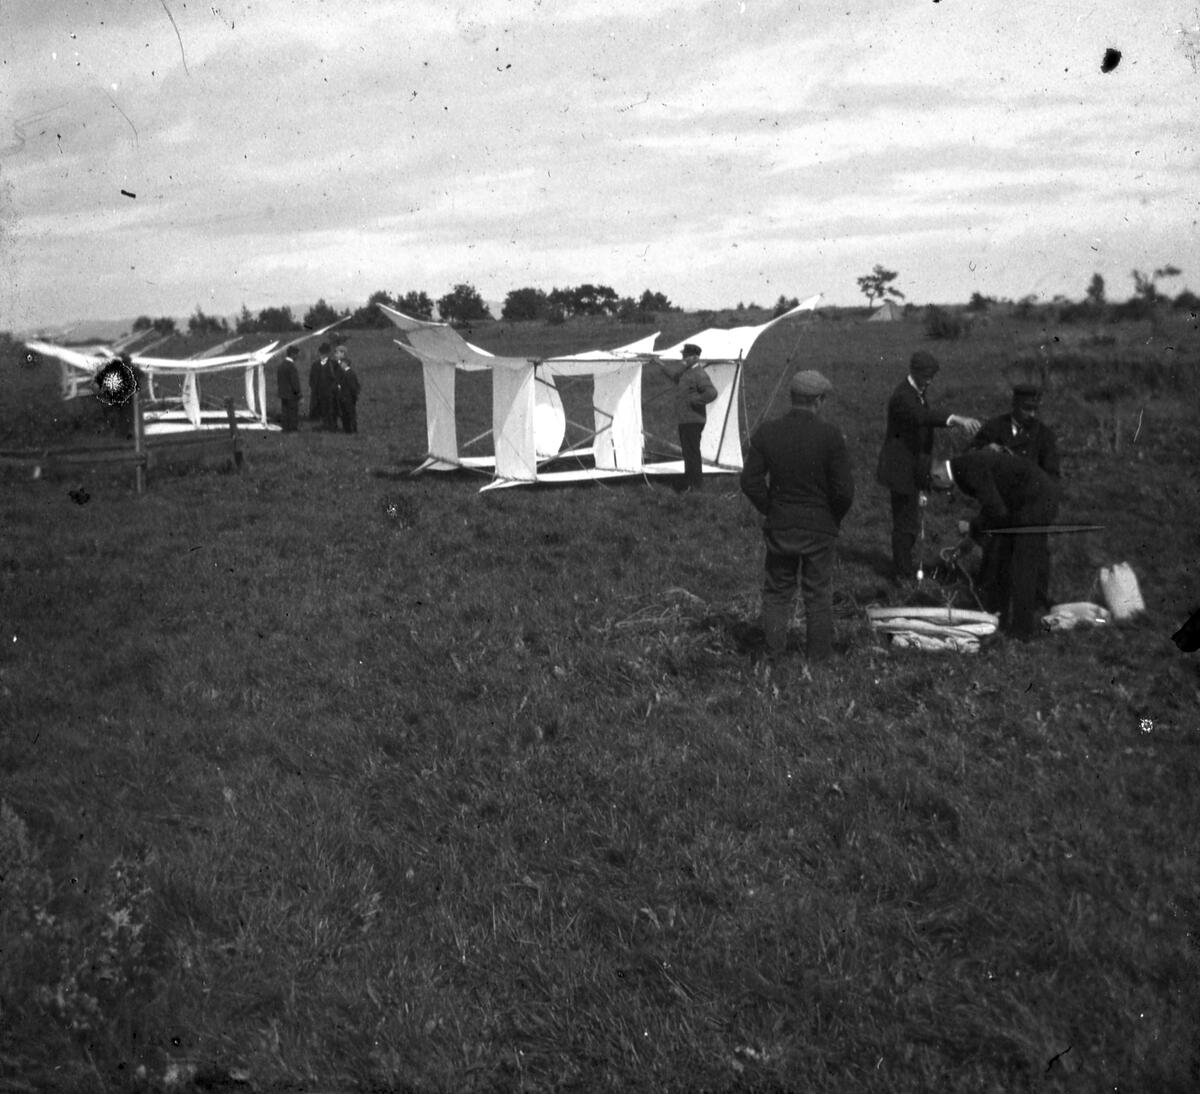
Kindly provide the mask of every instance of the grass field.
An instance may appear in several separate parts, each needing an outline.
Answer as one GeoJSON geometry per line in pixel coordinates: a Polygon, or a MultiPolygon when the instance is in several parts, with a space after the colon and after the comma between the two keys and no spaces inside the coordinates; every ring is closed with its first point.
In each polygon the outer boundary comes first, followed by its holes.
{"type": "MultiPolygon", "coordinates": [[[[0,564],[0,1090],[511,1091],[1196,1091],[1200,1077],[1200,671],[1168,638],[1199,603],[1200,337],[1193,317],[1174,327],[1049,328],[1001,319],[956,343],[926,343],[918,322],[867,324],[838,319],[772,328],[747,362],[747,413],[757,421],[785,371],[817,366],[836,384],[828,415],[849,438],[860,496],[844,528],[837,579],[838,656],[831,668],[765,678],[742,642],[757,613],[762,537],[733,477],[710,478],[703,496],[678,496],[662,481],[480,493],[477,475],[407,475],[425,452],[420,374],[382,332],[352,332],[349,347],[363,381],[359,434],[247,435],[244,472],[215,465],[158,470],[139,499],[127,474],[3,482],[0,564]],[[1067,496],[1059,519],[1106,529],[1054,542],[1055,597],[1095,600],[1098,567],[1127,559],[1138,573],[1148,612],[1132,625],[992,647],[973,657],[888,650],[870,634],[862,609],[887,600],[888,499],[872,480],[887,394],[921,345],[944,361],[935,392],[950,410],[982,416],[1006,410],[1009,379],[1034,372],[1048,383],[1043,416],[1059,429],[1067,496]]],[[[88,407],[57,403],[51,366],[12,367],[5,381],[0,448],[87,433],[88,407]]],[[[558,328],[495,324],[467,336],[493,352],[561,352],[629,342],[649,329],[569,323],[558,328]]],[[[646,377],[647,428],[671,439],[661,378],[646,377]]],[[[930,549],[950,541],[963,500],[934,506],[930,549]]],[[[465,384],[466,415],[487,423],[485,390],[465,384]]],[[[663,339],[689,335],[708,320],[670,315],[663,339]]]]}

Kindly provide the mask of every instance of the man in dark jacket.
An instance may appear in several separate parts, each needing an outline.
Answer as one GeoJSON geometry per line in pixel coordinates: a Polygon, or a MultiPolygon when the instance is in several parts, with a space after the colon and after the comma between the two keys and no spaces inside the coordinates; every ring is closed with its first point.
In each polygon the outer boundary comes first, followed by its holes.
{"type": "Polygon", "coordinates": [[[295,359],[297,352],[296,347],[288,347],[277,369],[277,385],[281,408],[282,428],[283,432],[296,432],[299,427],[299,404],[302,392],[300,378],[295,359]]]}
{"type": "MultiPolygon", "coordinates": [[[[1056,481],[1060,480],[1060,460],[1054,431],[1040,420],[1041,391],[1036,385],[1024,383],[1012,387],[1012,412],[991,418],[982,427],[972,440],[971,449],[991,448],[1007,451],[1032,462],[1056,481]]],[[[980,571],[981,583],[986,586],[993,583],[992,576],[998,564],[997,550],[1002,546],[1005,537],[988,537],[983,546],[983,559],[980,571]]],[[[1048,611],[1052,604],[1049,593],[1050,569],[1048,553],[1046,564],[1039,572],[1036,602],[1039,608],[1048,611]]]]}
{"type": "MultiPolygon", "coordinates": [[[[980,503],[980,511],[970,524],[972,535],[982,541],[990,530],[1034,528],[1050,524],[1056,516],[1059,502],[1059,482],[1028,460],[1005,451],[990,448],[970,451],[934,467],[932,479],[936,489],[957,488],[980,503]]],[[[1046,533],[1017,531],[993,534],[989,538],[999,541],[994,548],[995,566],[980,589],[985,609],[1000,613],[1002,627],[1016,637],[1026,639],[1036,635],[1035,618],[1036,592],[1042,571],[1048,563],[1048,537],[1046,533]]]]}
{"type": "Polygon", "coordinates": [[[348,354],[343,343],[338,343],[331,356],[326,361],[326,382],[323,419],[322,428],[327,431],[337,432],[339,428],[340,406],[339,386],[340,364],[342,360],[348,361],[348,354]]]}
{"type": "Polygon", "coordinates": [[[762,620],[769,655],[776,659],[783,653],[799,571],[807,626],[806,655],[811,663],[829,658],[833,648],[832,583],[836,541],[841,522],[853,503],[854,485],[845,439],[838,429],[817,417],[832,384],[818,371],[799,372],[791,382],[791,410],[786,416],[765,422],[752,434],[740,480],[742,491],[766,518],[763,527],[766,549],[762,607],[762,620]]]}
{"type": "Polygon", "coordinates": [[[970,448],[977,449],[994,445],[1031,461],[1053,478],[1060,479],[1060,462],[1055,432],[1038,418],[1043,394],[1036,385],[1023,383],[1012,386],[1012,408],[1010,412],[987,420],[973,438],[970,448]]]}
{"type": "Polygon", "coordinates": [[[319,346],[317,355],[310,368],[309,381],[310,397],[309,420],[325,423],[328,417],[327,407],[332,398],[334,381],[330,342],[322,342],[319,346]]]}
{"type": "Polygon", "coordinates": [[[361,387],[344,346],[340,344],[335,352],[336,382],[336,394],[335,403],[337,411],[340,415],[343,430],[348,433],[357,433],[357,425],[356,406],[361,387]]]}
{"type": "Polygon", "coordinates": [[[683,346],[680,363],[670,362],[659,362],[661,368],[676,386],[675,406],[680,444],[683,454],[685,491],[700,491],[703,487],[701,440],[706,421],[706,406],[717,398],[718,393],[710,378],[699,365],[702,348],[689,342],[683,346]]]}
{"type": "Polygon", "coordinates": [[[888,489],[891,496],[892,530],[891,544],[893,580],[900,581],[913,577],[916,571],[912,553],[920,531],[920,516],[924,490],[928,489],[935,429],[958,425],[972,435],[981,427],[977,420],[947,413],[928,406],[927,389],[941,366],[927,351],[917,351],[912,356],[907,376],[893,392],[888,403],[886,432],[877,467],[877,482],[888,489]]]}

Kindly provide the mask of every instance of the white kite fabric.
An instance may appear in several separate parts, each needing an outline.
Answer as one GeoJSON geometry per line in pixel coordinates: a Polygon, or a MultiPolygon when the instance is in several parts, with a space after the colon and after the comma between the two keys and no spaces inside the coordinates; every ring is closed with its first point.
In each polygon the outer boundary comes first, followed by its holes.
{"type": "Polygon", "coordinates": [[[700,444],[705,473],[736,473],[742,466],[739,396],[743,364],[757,338],[775,323],[816,307],[820,297],[815,296],[772,320],[757,326],[703,330],[664,350],[653,350],[657,334],[611,350],[595,350],[556,358],[496,357],[466,342],[448,325],[415,319],[382,304],[378,305],[403,335],[396,343],[419,360],[423,368],[427,422],[427,458],[418,470],[472,469],[491,472],[494,478],[484,489],[522,484],[573,482],[638,475],[681,473],[682,460],[651,462],[646,459],[641,394],[643,365],[654,360],[680,360],[683,345],[696,342],[703,349],[702,363],[718,394],[709,407],[700,444]],[[490,370],[492,377],[492,456],[469,456],[459,451],[455,400],[456,372],[490,370]],[[587,443],[563,448],[566,420],[556,380],[592,377],[592,433],[587,443]],[[545,467],[566,457],[590,458],[591,465],[564,470],[545,467]]]}
{"type": "MultiPolygon", "coordinates": [[[[147,435],[230,428],[228,414],[223,408],[204,409],[199,389],[199,377],[219,373],[244,369],[244,406],[234,409],[235,422],[241,428],[275,431],[280,427],[268,422],[265,369],[269,361],[287,348],[320,336],[343,322],[345,317],[319,330],[307,333],[283,345],[276,341],[250,351],[221,356],[219,352],[237,340],[232,339],[195,357],[180,359],[132,355],[130,360],[143,374],[147,382],[146,399],[155,402],[154,378],[180,379],[180,395],[163,398],[165,406],[145,410],[143,417],[147,435]]],[[[93,394],[93,378],[118,355],[113,347],[96,347],[86,352],[36,340],[27,344],[30,349],[57,359],[61,366],[60,392],[64,401],[93,394]]]]}

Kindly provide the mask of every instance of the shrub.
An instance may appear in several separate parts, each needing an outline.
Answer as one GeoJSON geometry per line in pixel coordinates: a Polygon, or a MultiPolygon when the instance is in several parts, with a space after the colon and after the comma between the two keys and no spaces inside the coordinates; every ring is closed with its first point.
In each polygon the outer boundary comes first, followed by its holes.
{"type": "Polygon", "coordinates": [[[440,318],[444,321],[457,325],[467,324],[479,320],[488,320],[492,318],[490,311],[475,287],[468,283],[458,283],[450,292],[439,298],[436,305],[440,318]]]}
{"type": "Polygon", "coordinates": [[[9,331],[0,331],[0,366],[9,365],[16,365],[27,368],[36,368],[41,362],[41,356],[28,348],[22,343],[14,339],[9,331]]]}
{"type": "Polygon", "coordinates": [[[617,309],[616,316],[621,323],[645,324],[653,324],[657,322],[657,313],[644,307],[643,304],[631,297],[626,297],[621,299],[617,309]]]}
{"type": "Polygon", "coordinates": [[[1103,318],[1104,308],[1096,306],[1089,302],[1063,304],[1058,311],[1058,322],[1065,324],[1072,324],[1099,320],[1103,318]]]}
{"type": "Polygon", "coordinates": [[[1028,356],[1016,359],[1004,372],[1012,382],[1031,381],[1049,388],[1076,392],[1088,401],[1111,402],[1139,396],[1193,393],[1198,386],[1194,369],[1175,361],[1165,361],[1156,355],[1102,354],[1065,352],[1043,357],[1028,356]]]}
{"type": "Polygon", "coordinates": [[[501,313],[503,319],[511,321],[533,320],[545,316],[547,308],[547,296],[544,291],[531,287],[527,287],[510,291],[505,298],[501,313]]]}
{"type": "Polygon", "coordinates": [[[925,318],[925,329],[928,337],[936,339],[957,339],[965,335],[969,329],[969,322],[961,315],[949,312],[944,309],[931,305],[926,309],[925,318]]]}
{"type": "Polygon", "coordinates": [[[1113,322],[1128,321],[1140,321],[1154,318],[1156,308],[1156,301],[1142,296],[1135,296],[1122,303],[1112,305],[1109,310],[1109,317],[1113,322]]]}

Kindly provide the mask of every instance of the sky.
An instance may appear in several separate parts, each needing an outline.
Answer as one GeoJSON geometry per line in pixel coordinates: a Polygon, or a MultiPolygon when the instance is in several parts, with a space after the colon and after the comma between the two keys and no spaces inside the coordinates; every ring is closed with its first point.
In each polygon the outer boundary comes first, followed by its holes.
{"type": "Polygon", "coordinates": [[[251,312],[270,306],[360,306],[374,290],[441,296],[463,282],[497,303],[514,289],[603,284],[634,298],[648,288],[691,310],[822,294],[829,305],[866,304],[856,280],[879,264],[899,274],[893,284],[913,304],[966,302],[971,295],[1082,299],[1094,271],[1104,276],[1110,300],[1132,295],[1131,270],[1183,269],[1163,290],[1200,289],[1200,0],[840,0],[495,0],[386,3],[327,0],[5,0],[0,29],[0,329],[23,331],[84,319],[251,312]],[[1122,53],[1115,69],[1101,70],[1108,49],[1122,53]]]}

